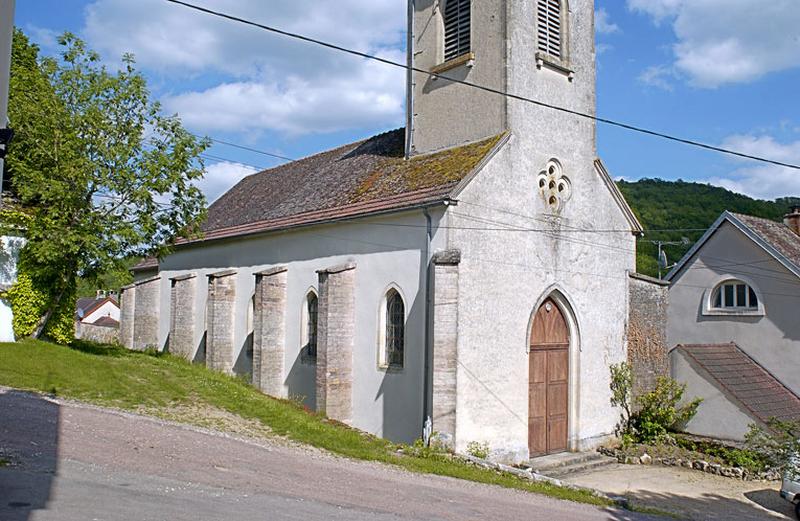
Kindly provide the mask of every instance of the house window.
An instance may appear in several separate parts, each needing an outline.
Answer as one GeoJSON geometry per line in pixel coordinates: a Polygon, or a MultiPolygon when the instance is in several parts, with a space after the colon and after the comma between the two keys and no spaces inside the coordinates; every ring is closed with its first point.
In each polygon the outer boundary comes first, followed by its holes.
{"type": "Polygon", "coordinates": [[[539,52],[559,60],[564,60],[563,51],[563,20],[562,16],[563,6],[562,0],[537,0],[537,36],[538,44],[537,48],[539,52]]]}
{"type": "Polygon", "coordinates": [[[759,309],[759,301],[756,293],[754,289],[746,283],[739,281],[727,281],[716,287],[712,295],[712,309],[720,311],[733,310],[755,310],[759,309]]]}
{"type": "Polygon", "coordinates": [[[401,369],[404,365],[405,331],[405,305],[401,294],[395,289],[389,289],[382,300],[379,321],[379,367],[401,369]]]}
{"type": "Polygon", "coordinates": [[[303,343],[303,358],[316,359],[317,355],[318,321],[318,297],[312,289],[307,295],[304,303],[302,316],[303,318],[303,333],[302,337],[303,343]]]}
{"type": "Polygon", "coordinates": [[[470,23],[471,13],[470,0],[446,0],[444,11],[444,54],[445,62],[469,53],[471,49],[471,44],[470,23]]]}

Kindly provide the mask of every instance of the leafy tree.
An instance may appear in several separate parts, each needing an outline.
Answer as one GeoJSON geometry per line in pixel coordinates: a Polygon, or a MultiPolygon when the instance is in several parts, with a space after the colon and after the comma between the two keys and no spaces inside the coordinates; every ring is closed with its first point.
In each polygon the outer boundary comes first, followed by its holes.
{"type": "Polygon", "coordinates": [[[770,467],[784,473],[788,477],[792,479],[800,479],[800,420],[784,421],[773,418],[767,422],[767,430],[755,424],[750,426],[750,430],[746,436],[746,446],[751,450],[763,455],[767,460],[770,467]]]}
{"type": "Polygon", "coordinates": [[[19,29],[14,34],[10,88],[9,116],[17,134],[8,158],[14,193],[30,215],[26,233],[28,241],[20,256],[20,268],[27,272],[38,288],[47,288],[47,300],[32,336],[41,336],[55,310],[74,300],[77,276],[92,281],[99,275],[124,268],[126,258],[151,254],[163,255],[176,238],[197,233],[205,211],[205,199],[193,182],[202,177],[204,169],[198,155],[210,145],[186,132],[177,116],[164,116],[158,103],[151,101],[144,77],[135,69],[132,55],[124,55],[121,69],[111,73],[102,63],[98,54],[86,48],[85,43],[68,32],[59,38],[62,51],[59,58],[39,57],[38,50],[19,29]]]}

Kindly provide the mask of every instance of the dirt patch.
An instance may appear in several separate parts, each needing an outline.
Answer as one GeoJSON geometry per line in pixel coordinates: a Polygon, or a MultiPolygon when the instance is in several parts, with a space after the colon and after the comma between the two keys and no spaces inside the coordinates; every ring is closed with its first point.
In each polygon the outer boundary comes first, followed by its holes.
{"type": "Polygon", "coordinates": [[[193,403],[154,408],[150,407],[139,407],[136,412],[140,414],[157,417],[172,422],[188,424],[206,429],[223,432],[249,438],[279,442],[283,445],[294,445],[290,440],[274,434],[271,429],[257,420],[247,419],[219,408],[204,403],[193,403]]]}

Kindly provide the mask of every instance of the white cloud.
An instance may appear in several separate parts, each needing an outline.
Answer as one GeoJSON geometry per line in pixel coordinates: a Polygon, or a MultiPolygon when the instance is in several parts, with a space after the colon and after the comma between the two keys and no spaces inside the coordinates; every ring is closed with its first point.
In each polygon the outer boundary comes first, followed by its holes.
{"type": "MultiPolygon", "coordinates": [[[[91,46],[110,58],[132,51],[141,68],[161,74],[173,92],[165,100],[166,109],[177,110],[188,124],[201,126],[203,130],[268,129],[284,130],[298,134],[401,123],[404,98],[404,72],[311,44],[299,42],[238,23],[198,12],[159,0],[95,0],[86,10],[85,35],[91,46]],[[204,89],[183,93],[174,87],[181,81],[202,78],[204,89]]],[[[216,10],[370,53],[380,54],[404,63],[404,57],[398,50],[404,44],[405,6],[395,0],[341,0],[334,2],[303,0],[264,2],[260,0],[198,0],[200,4],[216,10]]]]}
{"type": "Polygon", "coordinates": [[[628,0],[628,6],[631,10],[648,14],[657,24],[670,19],[678,42],[673,47],[676,70],[686,75],[693,85],[704,88],[715,88],[724,84],[753,82],[767,74],[800,66],[800,37],[796,29],[800,24],[800,3],[796,0],[688,0],[628,0]]]}
{"type": "MultiPolygon", "coordinates": [[[[735,169],[727,175],[707,179],[712,184],[722,186],[736,192],[763,199],[774,199],[780,197],[800,195],[800,176],[797,171],[789,168],[746,160],[741,160],[741,166],[735,169]]],[[[780,143],[770,136],[736,135],[725,139],[721,146],[747,154],[767,158],[786,163],[800,164],[800,141],[785,143],[780,143]]]]}
{"type": "Polygon", "coordinates": [[[167,111],[179,113],[185,123],[191,127],[204,130],[249,131],[268,129],[293,134],[324,133],[362,126],[377,126],[389,121],[399,121],[402,117],[405,86],[401,75],[376,63],[367,63],[352,77],[335,77],[328,80],[315,82],[296,76],[291,76],[282,82],[250,81],[224,83],[203,91],[184,93],[165,98],[163,102],[167,111]]]}
{"type": "Polygon", "coordinates": [[[211,203],[245,177],[256,172],[254,168],[242,164],[231,162],[218,162],[206,165],[206,173],[203,179],[198,181],[196,184],[204,193],[208,202],[211,203]]]}
{"type": "Polygon", "coordinates": [[[595,13],[595,26],[598,33],[603,34],[611,34],[619,32],[620,30],[619,26],[611,21],[608,13],[604,8],[600,8],[595,13]]]}
{"type": "Polygon", "coordinates": [[[644,70],[637,79],[644,84],[660,88],[671,92],[674,88],[671,80],[675,79],[675,73],[672,68],[664,66],[651,66],[644,70]]]}

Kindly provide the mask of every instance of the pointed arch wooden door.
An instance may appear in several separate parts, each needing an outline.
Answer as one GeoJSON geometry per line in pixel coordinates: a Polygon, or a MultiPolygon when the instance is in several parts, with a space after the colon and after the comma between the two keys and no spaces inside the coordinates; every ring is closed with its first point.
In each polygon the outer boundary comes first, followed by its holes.
{"type": "Polygon", "coordinates": [[[560,309],[552,299],[547,299],[537,311],[533,323],[530,341],[529,368],[529,449],[531,457],[567,451],[568,427],[569,352],[570,338],[568,325],[560,309]]]}

